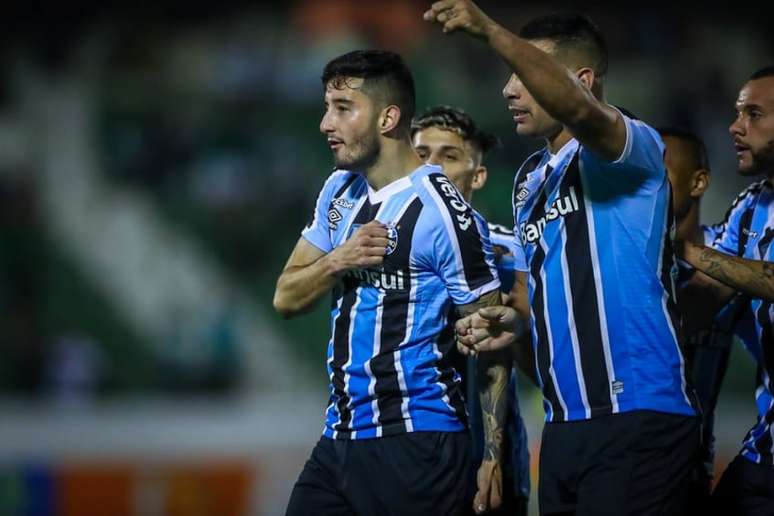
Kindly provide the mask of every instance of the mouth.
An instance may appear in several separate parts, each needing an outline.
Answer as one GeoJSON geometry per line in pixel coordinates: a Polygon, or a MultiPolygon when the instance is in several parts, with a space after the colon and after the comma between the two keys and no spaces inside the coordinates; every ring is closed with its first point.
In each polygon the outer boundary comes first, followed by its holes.
{"type": "Polygon", "coordinates": [[[335,138],[329,138],[328,137],[327,142],[330,148],[334,151],[338,149],[344,145],[343,141],[339,139],[335,138]]]}
{"type": "Polygon", "coordinates": [[[741,143],[737,141],[733,143],[736,151],[737,157],[741,157],[746,153],[750,152],[750,147],[741,143]]]}
{"type": "Polygon", "coordinates": [[[509,106],[508,109],[512,114],[513,120],[517,123],[521,123],[525,122],[528,116],[530,116],[530,112],[528,110],[520,108],[516,106],[509,106]]]}

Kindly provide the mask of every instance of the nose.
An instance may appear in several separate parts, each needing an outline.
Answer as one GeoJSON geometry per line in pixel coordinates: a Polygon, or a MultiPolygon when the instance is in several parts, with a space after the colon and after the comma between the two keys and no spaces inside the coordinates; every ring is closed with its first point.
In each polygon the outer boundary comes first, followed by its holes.
{"type": "Polygon", "coordinates": [[[512,74],[507,82],[503,88],[502,93],[503,97],[507,100],[520,98],[521,95],[520,90],[521,86],[521,82],[515,74],[512,74]]]}
{"type": "Polygon", "coordinates": [[[330,133],[334,130],[330,121],[330,118],[327,111],[323,116],[320,122],[319,129],[321,133],[325,134],[330,133]]]}
{"type": "Polygon", "coordinates": [[[744,125],[742,121],[742,117],[738,115],[732,122],[729,127],[729,133],[733,136],[740,136],[744,134],[744,125]]]}
{"type": "Polygon", "coordinates": [[[440,156],[436,153],[431,153],[427,158],[425,162],[429,164],[442,166],[442,160],[440,156]]]}

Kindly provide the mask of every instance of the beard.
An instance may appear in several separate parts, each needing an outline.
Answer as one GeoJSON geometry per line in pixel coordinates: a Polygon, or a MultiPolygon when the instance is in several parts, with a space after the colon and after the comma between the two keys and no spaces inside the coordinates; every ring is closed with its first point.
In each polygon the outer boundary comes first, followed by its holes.
{"type": "Polygon", "coordinates": [[[341,157],[334,157],[335,166],[340,169],[354,171],[364,171],[372,166],[378,161],[381,151],[381,146],[378,136],[374,134],[370,134],[351,144],[351,150],[341,157]]]}
{"type": "Polygon", "coordinates": [[[770,140],[763,148],[756,152],[751,152],[751,162],[749,166],[743,168],[739,167],[738,171],[741,176],[754,176],[762,174],[774,174],[774,140],[770,140]]]}

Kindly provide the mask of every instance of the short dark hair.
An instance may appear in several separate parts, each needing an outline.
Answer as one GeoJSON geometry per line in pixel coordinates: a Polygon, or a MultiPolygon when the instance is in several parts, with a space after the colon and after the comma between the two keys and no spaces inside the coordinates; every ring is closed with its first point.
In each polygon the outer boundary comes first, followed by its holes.
{"type": "Polygon", "coordinates": [[[453,131],[460,135],[464,141],[468,141],[484,155],[499,144],[498,138],[494,135],[478,128],[470,115],[460,109],[445,104],[428,108],[411,123],[411,139],[419,131],[431,127],[436,127],[453,131]]]}
{"type": "Polygon", "coordinates": [[[608,50],[604,37],[598,27],[586,16],[576,13],[554,13],[535,18],[522,27],[519,36],[528,40],[550,40],[556,45],[558,53],[574,51],[580,53],[587,61],[582,63],[592,68],[598,76],[602,77],[607,73],[608,65],[608,50]]]}
{"type": "Polygon", "coordinates": [[[335,88],[342,88],[346,86],[345,78],[360,78],[364,79],[361,91],[372,97],[377,97],[388,105],[393,104],[397,105],[401,111],[400,127],[407,129],[414,114],[415,108],[415,86],[411,72],[399,54],[393,52],[381,50],[357,50],[337,57],[330,61],[325,67],[321,78],[324,88],[332,81],[335,88]]]}
{"type": "Polygon", "coordinates": [[[763,78],[768,77],[774,77],[774,65],[770,65],[772,66],[767,66],[756,71],[750,76],[748,80],[754,80],[763,78]]]}
{"type": "Polygon", "coordinates": [[[691,155],[690,157],[692,166],[696,167],[696,169],[703,169],[710,173],[710,167],[706,147],[703,141],[694,133],[685,129],[669,126],[656,128],[661,137],[672,137],[678,139],[687,144],[690,148],[691,155]]]}

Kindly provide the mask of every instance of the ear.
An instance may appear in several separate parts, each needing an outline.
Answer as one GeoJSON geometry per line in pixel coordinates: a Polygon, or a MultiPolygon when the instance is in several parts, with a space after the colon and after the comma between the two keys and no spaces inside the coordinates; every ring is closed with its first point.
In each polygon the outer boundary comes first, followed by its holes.
{"type": "Polygon", "coordinates": [[[401,119],[401,113],[400,108],[396,105],[389,105],[383,109],[380,115],[378,123],[379,123],[379,130],[381,134],[385,134],[394,131],[398,126],[401,119]]]}
{"type": "Polygon", "coordinates": [[[472,177],[471,184],[471,188],[473,191],[480,190],[485,184],[487,180],[488,174],[487,169],[484,165],[479,165],[475,170],[472,177]]]}
{"type": "Polygon", "coordinates": [[[596,75],[593,69],[586,67],[576,70],[575,74],[577,78],[587,89],[592,90],[593,86],[596,79],[596,75]]]}
{"type": "Polygon", "coordinates": [[[698,169],[692,174],[690,196],[696,198],[700,198],[708,188],[710,183],[710,177],[708,171],[704,169],[698,169]]]}

